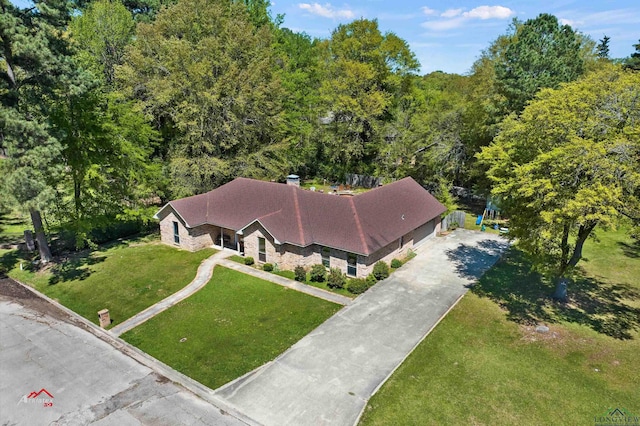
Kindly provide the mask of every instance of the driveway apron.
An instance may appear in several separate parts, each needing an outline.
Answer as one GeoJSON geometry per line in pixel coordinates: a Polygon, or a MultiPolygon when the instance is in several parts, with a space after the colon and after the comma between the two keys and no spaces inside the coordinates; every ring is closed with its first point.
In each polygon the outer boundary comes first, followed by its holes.
{"type": "Polygon", "coordinates": [[[252,419],[265,425],[351,425],[356,422],[367,401],[455,303],[481,274],[496,261],[509,244],[506,240],[496,235],[459,230],[451,234],[428,241],[417,252],[417,256],[387,279],[379,283],[305,337],[274,361],[217,390],[216,396],[252,419]]]}

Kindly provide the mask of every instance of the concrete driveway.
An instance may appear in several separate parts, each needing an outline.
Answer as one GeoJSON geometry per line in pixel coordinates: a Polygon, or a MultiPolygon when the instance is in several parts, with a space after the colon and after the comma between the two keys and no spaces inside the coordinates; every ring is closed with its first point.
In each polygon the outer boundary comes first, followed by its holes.
{"type": "Polygon", "coordinates": [[[88,424],[125,426],[130,425],[220,425],[233,426],[245,424],[171,381],[166,377],[139,363],[110,344],[83,328],[82,323],[69,314],[7,279],[0,279],[0,425],[84,425],[88,424]]]}
{"type": "Polygon", "coordinates": [[[467,290],[467,286],[493,264],[508,245],[507,241],[496,235],[459,230],[447,236],[431,240],[419,249],[416,258],[395,272],[392,277],[378,284],[305,337],[274,361],[217,390],[215,394],[227,404],[254,420],[265,425],[353,425],[371,396],[467,290]]]}

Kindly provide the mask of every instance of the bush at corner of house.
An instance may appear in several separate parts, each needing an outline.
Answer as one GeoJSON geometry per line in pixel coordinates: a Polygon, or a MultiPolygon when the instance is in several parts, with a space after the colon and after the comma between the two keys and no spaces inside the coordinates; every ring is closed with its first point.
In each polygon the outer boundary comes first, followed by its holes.
{"type": "Polygon", "coordinates": [[[313,282],[324,282],[326,278],[326,270],[323,264],[316,264],[312,266],[310,273],[310,280],[313,282]]]}
{"type": "Polygon", "coordinates": [[[262,268],[263,268],[264,271],[268,272],[272,272],[274,269],[274,265],[270,263],[265,263],[262,268]]]}
{"type": "Polygon", "coordinates": [[[373,273],[370,273],[366,278],[366,282],[368,287],[371,287],[376,284],[378,280],[377,279],[373,273]]]}
{"type": "Polygon", "coordinates": [[[382,280],[388,277],[390,273],[389,268],[389,267],[386,263],[382,261],[378,261],[374,266],[373,270],[373,274],[376,278],[378,280],[382,280]]]}
{"type": "Polygon", "coordinates": [[[416,255],[416,253],[411,249],[409,249],[405,258],[405,262],[409,260],[414,258],[416,255]]]}
{"type": "Polygon", "coordinates": [[[340,269],[336,268],[331,268],[329,275],[327,279],[327,286],[331,288],[335,288],[340,289],[344,288],[346,281],[346,277],[344,273],[340,269]]]}
{"type": "Polygon", "coordinates": [[[396,259],[394,258],[391,262],[390,266],[395,269],[399,268],[402,266],[402,262],[398,259],[396,259]]]}
{"type": "Polygon", "coordinates": [[[299,265],[295,267],[294,272],[294,276],[295,280],[301,282],[305,282],[306,280],[306,271],[304,267],[299,265]]]}
{"type": "Polygon", "coordinates": [[[244,264],[250,266],[254,264],[254,258],[252,257],[245,257],[244,262],[244,264]]]}
{"type": "Polygon", "coordinates": [[[348,281],[347,288],[348,291],[353,294],[360,294],[365,292],[369,287],[369,286],[366,279],[361,278],[353,278],[348,281]]]}

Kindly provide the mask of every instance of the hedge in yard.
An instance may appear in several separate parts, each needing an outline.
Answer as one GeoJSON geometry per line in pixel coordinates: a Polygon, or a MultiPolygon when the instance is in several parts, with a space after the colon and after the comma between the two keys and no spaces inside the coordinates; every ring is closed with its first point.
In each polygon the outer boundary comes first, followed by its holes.
{"type": "Polygon", "coordinates": [[[366,280],[362,278],[353,278],[355,279],[350,279],[348,282],[347,289],[350,293],[355,294],[360,294],[365,292],[369,287],[366,280]]]}
{"type": "Polygon", "coordinates": [[[389,268],[389,267],[386,263],[382,261],[378,261],[374,266],[373,270],[373,274],[377,280],[382,280],[388,277],[390,273],[389,268]]]}
{"type": "Polygon", "coordinates": [[[295,280],[301,282],[305,282],[306,280],[306,271],[304,267],[299,265],[300,266],[296,266],[294,270],[294,274],[295,280]]]}
{"type": "Polygon", "coordinates": [[[368,287],[371,287],[376,284],[378,280],[377,279],[373,273],[370,273],[366,278],[366,282],[368,287]]]}
{"type": "Polygon", "coordinates": [[[402,262],[398,259],[396,259],[394,258],[391,262],[391,263],[390,267],[396,269],[401,267],[402,266],[402,262]]]}
{"type": "Polygon", "coordinates": [[[338,288],[340,289],[345,287],[346,281],[346,277],[344,273],[340,269],[336,268],[331,268],[327,281],[327,286],[331,288],[338,288]]]}
{"type": "Polygon", "coordinates": [[[320,264],[316,264],[312,266],[310,274],[310,280],[314,282],[324,282],[326,278],[326,269],[324,265],[320,264]]]}

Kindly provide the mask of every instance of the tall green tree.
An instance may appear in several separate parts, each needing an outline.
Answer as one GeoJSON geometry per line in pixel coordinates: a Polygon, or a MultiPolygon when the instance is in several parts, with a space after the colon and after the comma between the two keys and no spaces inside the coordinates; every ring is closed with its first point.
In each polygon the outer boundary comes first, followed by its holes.
{"type": "Polygon", "coordinates": [[[548,14],[540,14],[537,18],[528,20],[524,23],[514,22],[513,32],[509,37],[509,42],[497,61],[495,65],[496,69],[497,87],[500,93],[506,97],[508,112],[520,112],[541,88],[557,88],[561,83],[573,81],[584,73],[585,63],[581,50],[581,44],[582,38],[568,25],[560,25],[556,17],[548,14]]]}
{"type": "Polygon", "coordinates": [[[609,59],[610,52],[610,48],[609,44],[611,38],[606,35],[604,35],[602,39],[599,42],[596,48],[597,52],[597,56],[602,59],[609,59]]]}
{"type": "Polygon", "coordinates": [[[27,9],[16,8],[7,0],[0,2],[0,98],[2,105],[0,111],[0,143],[8,157],[3,168],[5,172],[2,182],[2,189],[5,195],[30,212],[38,244],[41,260],[46,263],[52,259],[42,223],[41,210],[49,206],[55,196],[55,188],[62,174],[62,146],[52,129],[49,117],[60,92],[74,93],[82,90],[82,80],[73,66],[69,46],[64,34],[70,15],[71,4],[63,0],[42,2],[35,0],[35,6],[27,9]]]}
{"type": "Polygon", "coordinates": [[[381,34],[376,20],[359,19],[348,24],[339,26],[332,34],[331,38],[321,44],[321,57],[320,66],[323,71],[320,92],[324,108],[323,127],[324,160],[333,164],[334,173],[339,175],[347,171],[355,171],[366,172],[367,164],[374,164],[378,158],[381,143],[386,136],[383,132],[383,122],[391,117],[394,100],[400,93],[407,78],[418,70],[419,64],[406,42],[392,33],[381,34]]]}
{"type": "Polygon", "coordinates": [[[629,58],[625,61],[625,68],[630,69],[636,71],[640,71],[640,39],[638,43],[633,45],[635,52],[631,54],[629,58]]]}
{"type": "Polygon", "coordinates": [[[281,103],[282,87],[274,71],[273,35],[270,26],[255,27],[244,4],[201,0],[184,0],[160,12],[152,24],[138,24],[136,38],[127,52],[125,62],[119,71],[119,78],[129,96],[141,101],[163,135],[166,153],[169,158],[170,179],[173,196],[183,196],[204,192],[225,182],[234,176],[273,177],[284,176],[282,156],[286,149],[278,132],[282,108],[281,103]]]}
{"type": "Polygon", "coordinates": [[[78,60],[84,69],[91,71],[97,77],[102,77],[107,85],[113,85],[115,77],[115,66],[122,64],[125,48],[131,41],[135,32],[135,23],[131,14],[119,0],[101,0],[90,3],[81,14],[74,16],[69,26],[72,38],[77,44],[79,50],[78,55],[78,60]]]}
{"type": "Polygon", "coordinates": [[[319,51],[317,47],[317,42],[304,33],[297,33],[285,28],[279,28],[276,32],[276,72],[281,82],[283,90],[283,112],[281,124],[281,131],[284,142],[288,144],[286,162],[288,170],[302,176],[312,176],[316,174],[318,163],[316,159],[318,148],[316,141],[318,126],[317,119],[318,113],[320,80],[318,66],[319,51]]]}
{"type": "Polygon", "coordinates": [[[525,108],[520,117],[511,116],[503,122],[502,130],[492,145],[482,150],[478,158],[488,166],[488,175],[494,183],[493,194],[502,198],[503,209],[510,219],[510,236],[518,240],[519,245],[545,262],[554,265],[560,279],[556,297],[567,298],[563,288],[564,279],[581,258],[584,243],[597,227],[605,228],[615,226],[621,217],[629,217],[640,223],[640,76],[610,65],[603,68],[575,82],[563,85],[557,90],[545,89],[525,108]]]}

